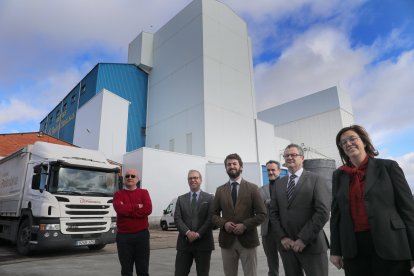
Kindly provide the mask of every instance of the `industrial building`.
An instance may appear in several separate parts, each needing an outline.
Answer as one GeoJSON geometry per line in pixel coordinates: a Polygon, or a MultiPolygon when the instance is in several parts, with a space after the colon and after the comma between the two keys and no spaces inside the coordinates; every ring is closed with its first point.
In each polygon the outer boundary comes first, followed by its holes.
{"type": "Polygon", "coordinates": [[[114,64],[100,63],[93,68],[41,122],[39,130],[78,146],[103,151],[109,159],[123,164],[127,167],[136,167],[141,173],[143,187],[149,190],[154,204],[153,216],[159,216],[172,198],[187,191],[186,175],[189,169],[197,169],[204,175],[202,189],[211,193],[228,179],[223,164],[225,156],[236,151],[245,163],[243,176],[259,185],[263,183],[263,164],[270,159],[281,160],[281,153],[286,145],[292,142],[304,145],[309,158],[326,158],[339,160],[334,139],[336,132],[342,127],[353,123],[352,105],[347,94],[335,86],[300,99],[257,113],[255,98],[251,44],[246,23],[226,5],[216,0],[194,0],[155,33],[140,33],[129,45],[128,64],[114,64]],[[294,114],[290,106],[295,105],[294,114]]]}

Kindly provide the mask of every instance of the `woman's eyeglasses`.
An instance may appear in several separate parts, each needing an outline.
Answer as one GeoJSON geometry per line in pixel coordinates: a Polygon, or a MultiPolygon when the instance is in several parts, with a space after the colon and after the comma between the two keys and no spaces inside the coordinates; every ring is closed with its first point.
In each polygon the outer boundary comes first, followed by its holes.
{"type": "Polygon", "coordinates": [[[350,137],[343,139],[339,142],[339,145],[342,147],[346,146],[349,141],[352,145],[353,144],[360,138],[356,136],[350,136],[350,137]]]}

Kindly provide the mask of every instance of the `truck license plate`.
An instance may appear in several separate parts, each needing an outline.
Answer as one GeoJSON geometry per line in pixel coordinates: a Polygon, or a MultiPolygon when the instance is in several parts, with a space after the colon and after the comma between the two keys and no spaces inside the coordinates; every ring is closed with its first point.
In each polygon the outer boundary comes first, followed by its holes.
{"type": "Polygon", "coordinates": [[[78,246],[89,245],[94,245],[96,241],[94,240],[79,240],[81,241],[76,241],[76,245],[78,246]]]}

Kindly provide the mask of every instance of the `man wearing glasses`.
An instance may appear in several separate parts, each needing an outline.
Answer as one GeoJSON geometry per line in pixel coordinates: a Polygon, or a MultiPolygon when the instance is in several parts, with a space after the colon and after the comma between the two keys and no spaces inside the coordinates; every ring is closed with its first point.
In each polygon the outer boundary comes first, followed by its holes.
{"type": "Polygon", "coordinates": [[[303,165],[304,155],[303,150],[299,145],[291,144],[286,147],[284,153],[285,165],[288,169],[288,176],[280,179],[276,182],[275,192],[272,193],[272,197],[270,209],[270,218],[273,231],[281,245],[279,254],[280,253],[286,276],[302,276],[305,274],[309,276],[328,276],[328,259],[327,255],[328,243],[323,227],[329,219],[330,203],[330,196],[328,188],[323,178],[318,175],[303,169],[303,165]]]}
{"type": "Polygon", "coordinates": [[[148,217],[152,212],[152,203],[149,194],[147,190],[139,188],[139,179],[137,170],[133,169],[128,169],[125,174],[125,179],[124,183],[125,189],[116,192],[113,201],[114,208],[117,214],[117,236],[116,238],[118,254],[121,266],[121,274],[127,276],[133,276],[133,266],[135,265],[137,275],[149,275],[149,259],[150,251],[149,244],[148,217]]]}
{"type": "Polygon", "coordinates": [[[188,184],[191,191],[178,197],[174,217],[175,223],[179,232],[177,239],[177,243],[176,247],[177,251],[175,265],[175,276],[185,276],[189,275],[193,261],[195,259],[197,276],[209,276],[211,254],[214,249],[214,241],[212,231],[211,211],[213,203],[213,196],[205,192],[201,191],[200,186],[202,182],[202,177],[200,172],[196,170],[190,170],[188,173],[188,184]]]}

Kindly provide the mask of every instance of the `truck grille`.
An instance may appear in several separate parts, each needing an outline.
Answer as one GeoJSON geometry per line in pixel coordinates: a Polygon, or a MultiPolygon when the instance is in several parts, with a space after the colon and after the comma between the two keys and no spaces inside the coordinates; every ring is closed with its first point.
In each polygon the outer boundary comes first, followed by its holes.
{"type": "Polygon", "coordinates": [[[72,215],[105,215],[109,213],[108,211],[66,211],[67,214],[72,215]]]}
{"type": "Polygon", "coordinates": [[[66,214],[70,215],[81,216],[88,216],[105,215],[109,214],[109,210],[110,206],[108,205],[83,205],[69,204],[65,206],[66,208],[66,214]]]}
{"type": "Polygon", "coordinates": [[[65,206],[67,207],[65,208],[72,209],[108,209],[111,207],[108,205],[83,205],[73,204],[69,204],[65,206]]]}
{"type": "Polygon", "coordinates": [[[69,215],[69,219],[61,220],[61,231],[66,234],[85,234],[100,233],[108,231],[110,229],[111,221],[111,216],[110,218],[111,210],[111,205],[98,205],[76,204],[62,204],[64,207],[64,211],[66,215],[69,215]]]}

